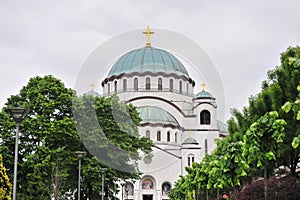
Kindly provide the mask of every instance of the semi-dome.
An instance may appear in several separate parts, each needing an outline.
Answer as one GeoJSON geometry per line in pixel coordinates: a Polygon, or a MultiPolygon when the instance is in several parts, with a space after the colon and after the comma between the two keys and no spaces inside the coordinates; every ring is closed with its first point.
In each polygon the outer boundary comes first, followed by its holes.
{"type": "Polygon", "coordinates": [[[140,73],[149,72],[156,73],[161,72],[167,74],[171,74],[173,73],[180,76],[182,75],[188,78],[189,76],[184,66],[175,56],[168,52],[164,50],[152,47],[153,46],[145,46],[145,47],[137,49],[130,51],[119,58],[115,64],[112,67],[108,75],[110,77],[115,75],[135,73],[134,72],[140,73]]]}
{"type": "Polygon", "coordinates": [[[168,112],[160,108],[152,106],[143,106],[137,108],[138,111],[142,120],[142,123],[161,124],[166,125],[170,125],[179,126],[179,124],[175,118],[168,112]]]}

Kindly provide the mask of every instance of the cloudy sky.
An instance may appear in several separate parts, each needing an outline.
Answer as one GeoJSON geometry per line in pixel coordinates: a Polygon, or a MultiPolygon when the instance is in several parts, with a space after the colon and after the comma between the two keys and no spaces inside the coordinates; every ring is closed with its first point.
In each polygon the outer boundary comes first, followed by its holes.
{"type": "Polygon", "coordinates": [[[230,108],[235,107],[240,109],[247,104],[248,97],[259,92],[261,83],[266,77],[266,72],[279,64],[280,53],[290,46],[300,45],[300,18],[299,14],[300,0],[253,0],[249,1],[235,0],[214,0],[210,1],[202,0],[177,1],[173,0],[153,0],[149,1],[135,0],[89,0],[83,1],[75,0],[55,1],[51,0],[37,1],[26,1],[0,0],[0,90],[0,106],[3,106],[9,96],[18,93],[22,86],[26,85],[30,77],[51,74],[60,79],[69,87],[73,88],[82,64],[92,50],[107,40],[121,33],[150,26],[156,28],[171,30],[187,36],[202,47],[213,62],[221,77],[226,98],[224,118],[228,119],[230,108]]]}

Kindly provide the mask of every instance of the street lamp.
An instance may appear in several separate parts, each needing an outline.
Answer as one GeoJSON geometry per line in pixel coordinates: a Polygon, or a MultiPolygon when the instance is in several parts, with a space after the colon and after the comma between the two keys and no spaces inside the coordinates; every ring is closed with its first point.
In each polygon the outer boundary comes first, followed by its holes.
{"type": "Polygon", "coordinates": [[[101,191],[102,195],[101,193],[102,200],[104,200],[104,175],[107,170],[107,168],[102,168],[100,169],[102,173],[102,193],[101,191]]]}
{"type": "Polygon", "coordinates": [[[128,199],[129,188],[129,184],[127,183],[126,182],[125,188],[126,200],[128,199]]]}
{"type": "Polygon", "coordinates": [[[122,191],[122,200],[124,199],[124,189],[125,183],[121,183],[122,191]]]}
{"type": "Polygon", "coordinates": [[[75,152],[75,153],[79,160],[79,164],[78,175],[78,200],[80,200],[80,193],[81,189],[80,185],[81,177],[81,161],[84,156],[85,156],[86,152],[82,151],[79,151],[75,152]]]}
{"type": "Polygon", "coordinates": [[[16,129],[15,146],[15,152],[14,169],[13,187],[13,200],[16,200],[16,194],[17,176],[17,172],[18,154],[18,150],[19,132],[19,128],[20,124],[30,111],[30,109],[28,109],[17,107],[13,107],[15,108],[8,108],[6,109],[10,115],[16,123],[16,129]]]}

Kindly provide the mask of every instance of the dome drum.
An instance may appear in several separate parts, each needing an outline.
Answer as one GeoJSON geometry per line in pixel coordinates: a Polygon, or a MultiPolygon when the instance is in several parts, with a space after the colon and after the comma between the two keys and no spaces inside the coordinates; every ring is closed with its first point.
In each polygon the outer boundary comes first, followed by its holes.
{"type": "Polygon", "coordinates": [[[168,74],[164,72],[154,72],[156,73],[149,71],[145,71],[147,72],[139,72],[123,73],[118,75],[114,75],[109,77],[105,79],[101,82],[102,87],[109,82],[114,80],[116,79],[120,79],[125,78],[123,77],[130,78],[136,76],[141,77],[152,76],[150,77],[160,76],[168,78],[172,77],[176,79],[181,79],[184,81],[188,81],[194,88],[195,84],[195,81],[190,78],[183,75],[179,75],[175,73],[170,73],[168,74]]]}

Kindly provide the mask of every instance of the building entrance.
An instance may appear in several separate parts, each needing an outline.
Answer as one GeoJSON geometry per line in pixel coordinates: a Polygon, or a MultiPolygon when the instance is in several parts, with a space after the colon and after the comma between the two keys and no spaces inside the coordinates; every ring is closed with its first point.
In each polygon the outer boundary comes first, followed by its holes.
{"type": "Polygon", "coordinates": [[[143,195],[143,200],[153,200],[153,195],[143,195]]]}

